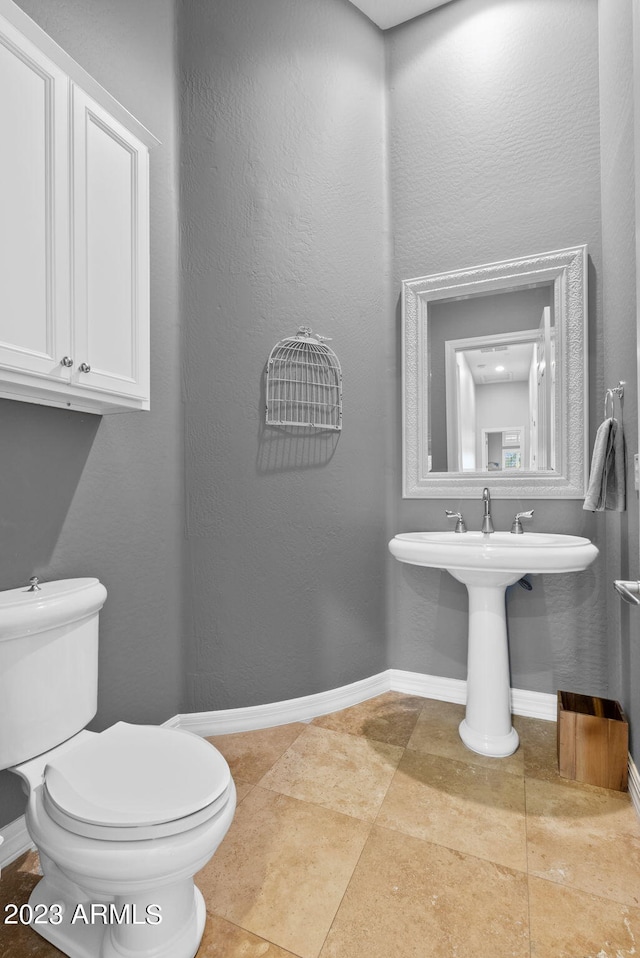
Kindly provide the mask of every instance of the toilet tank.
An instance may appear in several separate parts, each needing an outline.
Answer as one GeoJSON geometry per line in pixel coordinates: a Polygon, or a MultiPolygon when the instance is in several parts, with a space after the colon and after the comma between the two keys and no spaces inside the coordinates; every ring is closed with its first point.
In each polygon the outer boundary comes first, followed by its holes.
{"type": "Polygon", "coordinates": [[[98,645],[98,616],[107,595],[105,587],[95,578],[79,578],[41,583],[37,591],[24,588],[0,592],[0,770],[24,762],[58,745],[84,728],[97,711],[98,645]]]}

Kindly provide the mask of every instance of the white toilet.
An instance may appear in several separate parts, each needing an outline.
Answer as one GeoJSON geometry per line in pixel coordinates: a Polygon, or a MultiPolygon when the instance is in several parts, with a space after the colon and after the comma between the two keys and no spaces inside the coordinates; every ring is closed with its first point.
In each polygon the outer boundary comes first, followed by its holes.
{"type": "Polygon", "coordinates": [[[39,588],[0,592],[0,769],[8,768],[22,777],[28,800],[25,823],[39,852],[43,876],[29,899],[31,926],[70,958],[194,958],[204,931],[205,905],[192,877],[212,856],[231,825],[236,803],[235,786],[225,759],[210,743],[191,733],[174,729],[118,723],[100,734],[83,730],[97,709],[98,619],[107,591],[97,579],[83,578],[43,583],[39,588]]]}

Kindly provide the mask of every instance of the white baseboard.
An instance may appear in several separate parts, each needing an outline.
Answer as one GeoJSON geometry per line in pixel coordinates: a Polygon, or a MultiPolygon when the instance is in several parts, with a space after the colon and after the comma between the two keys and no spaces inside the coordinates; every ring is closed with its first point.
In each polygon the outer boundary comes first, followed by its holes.
{"type": "Polygon", "coordinates": [[[204,736],[219,735],[261,729],[296,722],[308,722],[313,718],[357,704],[390,690],[390,677],[387,671],[339,688],[279,702],[241,708],[195,713],[187,713],[175,716],[164,724],[188,730],[204,736]]]}
{"type": "Polygon", "coordinates": [[[394,669],[388,670],[390,687],[394,691],[436,700],[462,704],[466,703],[466,681],[394,669]]]}
{"type": "Polygon", "coordinates": [[[557,721],[557,695],[549,693],[542,693],[518,689],[511,689],[511,703],[512,713],[518,715],[550,721],[557,721]]]}
{"type": "Polygon", "coordinates": [[[16,859],[25,852],[35,847],[27,831],[24,816],[21,817],[0,828],[0,869],[16,859]]]}
{"type": "Polygon", "coordinates": [[[640,773],[631,755],[628,756],[628,788],[633,805],[638,816],[640,819],[640,773]]]}
{"type": "MultiPolygon", "coordinates": [[[[336,689],[275,703],[225,710],[178,714],[164,722],[162,726],[185,729],[203,736],[210,736],[255,730],[296,722],[308,722],[313,718],[358,704],[390,690],[437,700],[462,704],[466,703],[466,681],[400,670],[390,669],[370,677],[336,689]]],[[[515,714],[552,721],[556,721],[557,699],[555,695],[524,690],[511,689],[512,710],[515,714]]],[[[26,829],[24,816],[0,828],[3,841],[0,845],[0,870],[33,845],[26,829]]],[[[640,773],[629,755],[629,789],[636,811],[640,818],[640,773]]]]}
{"type": "MultiPolygon", "coordinates": [[[[466,704],[466,681],[405,671],[390,669],[390,689],[409,694],[413,694],[432,699],[462,704],[466,704]]],[[[515,714],[556,722],[557,714],[557,695],[517,689],[511,689],[511,710],[515,714]]]]}
{"type": "MultiPolygon", "coordinates": [[[[209,736],[254,730],[295,722],[307,722],[316,717],[354,705],[390,690],[437,700],[464,704],[466,700],[466,681],[393,669],[386,671],[343,687],[285,701],[241,708],[176,715],[163,724],[169,727],[186,729],[201,735],[209,736]]],[[[511,689],[512,710],[515,714],[556,721],[557,701],[555,695],[516,689],[511,689]]]]}

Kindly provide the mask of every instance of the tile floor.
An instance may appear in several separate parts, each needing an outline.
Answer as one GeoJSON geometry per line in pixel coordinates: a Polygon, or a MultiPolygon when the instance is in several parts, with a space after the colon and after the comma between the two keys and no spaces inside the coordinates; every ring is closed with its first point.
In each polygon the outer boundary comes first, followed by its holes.
{"type": "MultiPolygon", "coordinates": [[[[213,860],[195,878],[207,901],[208,922],[197,958],[526,958],[625,958],[640,955],[640,824],[627,794],[562,781],[556,771],[555,724],[516,717],[522,747],[507,760],[488,759],[466,750],[456,734],[463,707],[390,692],[357,706],[312,721],[211,739],[229,761],[238,789],[238,807],[233,825],[213,860]]],[[[57,958],[60,953],[27,929],[0,928],[0,958],[57,958]]],[[[37,856],[32,852],[4,870],[0,884],[3,901],[24,902],[37,879],[37,856]]]]}

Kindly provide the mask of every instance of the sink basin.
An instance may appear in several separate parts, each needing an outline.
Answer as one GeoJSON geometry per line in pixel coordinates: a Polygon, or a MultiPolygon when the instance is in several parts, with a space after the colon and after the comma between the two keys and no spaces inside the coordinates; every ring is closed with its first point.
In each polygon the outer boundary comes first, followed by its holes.
{"type": "Polygon", "coordinates": [[[389,542],[389,550],[399,561],[420,566],[445,569],[455,578],[466,585],[469,597],[469,630],[466,715],[459,728],[460,736],[467,747],[479,753],[502,758],[513,753],[519,745],[518,735],[511,723],[510,680],[505,598],[505,589],[528,573],[565,573],[585,570],[598,555],[598,549],[586,538],[562,534],[526,533],[518,535],[498,531],[487,535],[480,532],[459,533],[445,531],[400,533],[389,542]]]}
{"type": "Polygon", "coordinates": [[[508,532],[496,532],[486,535],[479,532],[455,533],[451,531],[400,533],[388,544],[391,552],[398,560],[412,564],[445,569],[465,583],[474,578],[487,584],[506,585],[516,581],[527,573],[558,573],[585,570],[599,553],[597,549],[587,538],[551,533],[526,533],[515,535],[508,532]],[[481,573],[479,577],[467,573],[481,573]]]}

